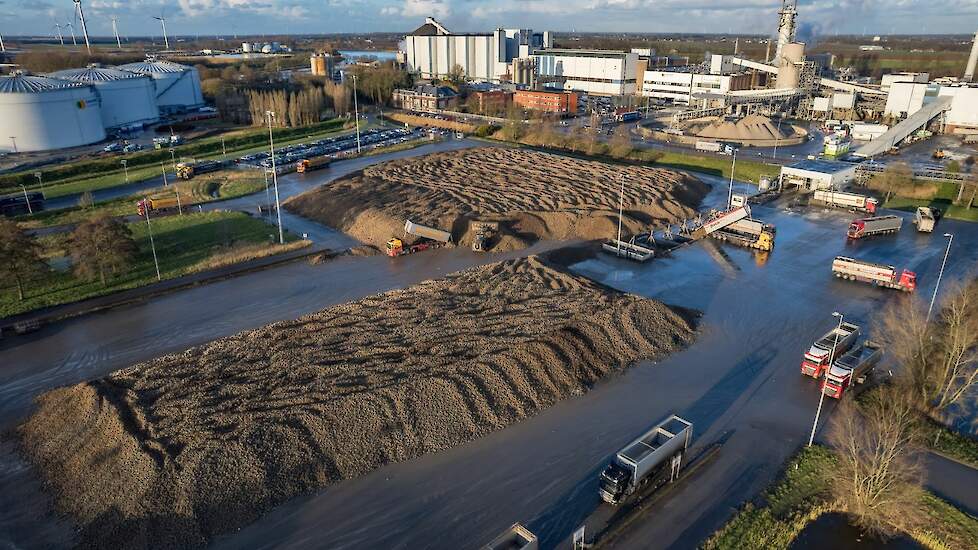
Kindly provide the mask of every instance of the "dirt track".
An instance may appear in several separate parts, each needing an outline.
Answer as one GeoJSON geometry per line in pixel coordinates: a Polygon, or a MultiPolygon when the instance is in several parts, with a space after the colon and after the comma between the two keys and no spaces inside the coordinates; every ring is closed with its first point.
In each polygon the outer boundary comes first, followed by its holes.
{"type": "Polygon", "coordinates": [[[402,236],[405,219],[452,231],[455,242],[468,245],[467,221],[471,219],[502,221],[507,230],[495,250],[511,250],[537,239],[608,238],[616,231],[621,178],[625,178],[625,215],[626,234],[669,221],[690,217],[709,188],[697,179],[669,170],[639,166],[622,166],[521,149],[501,148],[476,148],[384,162],[287,201],[286,208],[346,232],[362,242],[380,247],[392,236],[402,236]]]}
{"type": "Polygon", "coordinates": [[[99,547],[198,546],[219,533],[245,525],[272,506],[341,479],[359,476],[384,464],[455,446],[530,416],[561,399],[584,392],[599,379],[639,359],[660,357],[687,345],[694,335],[691,322],[658,302],[612,291],[533,257],[471,269],[442,279],[336,306],[296,320],[277,323],[134,366],[98,380],[48,392],[39,398],[37,411],[19,430],[25,455],[38,468],[61,508],[79,523],[82,543],[99,547]]]}

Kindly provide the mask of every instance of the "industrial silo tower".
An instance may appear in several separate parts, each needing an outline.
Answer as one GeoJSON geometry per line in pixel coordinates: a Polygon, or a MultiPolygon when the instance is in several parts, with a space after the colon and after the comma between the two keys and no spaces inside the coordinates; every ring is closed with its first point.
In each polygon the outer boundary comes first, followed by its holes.
{"type": "Polygon", "coordinates": [[[93,65],[86,68],[65,70],[52,73],[49,76],[93,85],[100,98],[103,125],[108,129],[155,123],[159,120],[159,110],[157,104],[155,80],[148,75],[93,65]]]}
{"type": "Polygon", "coordinates": [[[184,112],[204,105],[201,89],[199,75],[195,68],[164,60],[148,59],[146,61],[122,65],[116,68],[127,71],[147,75],[153,78],[156,84],[156,91],[157,103],[161,113],[184,112]]]}
{"type": "Polygon", "coordinates": [[[16,73],[9,76],[0,76],[0,151],[17,152],[42,151],[84,145],[104,140],[106,135],[102,120],[99,98],[93,86],[82,83],[47,77],[16,73]]]}

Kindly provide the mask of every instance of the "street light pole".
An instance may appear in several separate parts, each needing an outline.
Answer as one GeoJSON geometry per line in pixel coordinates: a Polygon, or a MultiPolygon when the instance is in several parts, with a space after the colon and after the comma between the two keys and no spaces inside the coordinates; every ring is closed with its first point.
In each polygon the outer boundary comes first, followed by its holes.
{"type": "Polygon", "coordinates": [[[169,151],[171,155],[171,163],[173,167],[173,169],[176,173],[175,153],[172,147],[171,147],[169,151]]]}
{"type": "Polygon", "coordinates": [[[625,178],[623,175],[621,178],[621,185],[619,203],[618,231],[617,234],[617,253],[620,257],[620,253],[622,234],[622,227],[623,205],[623,201],[625,178]]]}
{"type": "Polygon", "coordinates": [[[32,207],[30,203],[29,195],[28,194],[25,186],[22,184],[21,186],[23,191],[29,212],[29,214],[33,214],[32,207]]]}
{"type": "Polygon", "coordinates": [[[129,180],[127,164],[127,161],[128,160],[124,159],[120,161],[124,169],[125,177],[125,183],[129,185],[129,180]]]}
{"type": "Polygon", "coordinates": [[[357,141],[357,150],[358,156],[361,152],[361,145],[359,124],[358,105],[357,94],[356,89],[357,77],[356,73],[352,74],[353,82],[353,97],[355,108],[355,121],[357,141]]]}
{"type": "Polygon", "coordinates": [[[284,244],[284,236],[282,226],[280,206],[279,196],[279,192],[277,184],[277,173],[275,159],[273,136],[271,120],[275,117],[275,113],[271,111],[266,111],[266,117],[268,122],[270,146],[270,150],[272,169],[272,173],[275,196],[275,200],[279,234],[279,238],[280,244],[284,244]]]}
{"type": "Polygon", "coordinates": [[[166,177],[165,169],[165,165],[163,161],[161,161],[161,170],[162,174],[163,186],[167,188],[168,184],[166,177]]]}
{"type": "Polygon", "coordinates": [[[945,233],[944,236],[948,238],[948,242],[935,288],[930,302],[926,319],[926,322],[929,322],[936,299],[948,257],[951,244],[953,240],[953,234],[945,233]]]}
{"type": "Polygon", "coordinates": [[[728,196],[728,200],[727,205],[728,209],[732,207],[732,192],[735,170],[736,165],[736,161],[738,149],[733,149],[733,158],[729,185],[728,196]]]}
{"type": "Polygon", "coordinates": [[[222,134],[221,138],[222,146],[223,160],[226,161],[227,159],[227,155],[225,142],[225,138],[222,134]]]}
{"type": "Polygon", "coordinates": [[[772,156],[772,160],[776,160],[777,149],[779,144],[780,132],[781,123],[783,119],[779,118],[777,129],[777,133],[774,147],[772,156]]]}
{"type": "MultiPolygon", "coordinates": [[[[824,400],[824,389],[820,383],[819,391],[820,395],[819,402],[809,439],[808,445],[809,447],[813,445],[814,438],[824,400]]],[[[841,331],[843,320],[843,314],[838,312],[833,312],[832,316],[837,316],[839,319],[839,324],[836,332],[834,345],[832,350],[829,355],[828,369],[830,369],[833,361],[836,349],[838,345],[839,336],[841,331]]]]}
{"type": "MultiPolygon", "coordinates": [[[[161,275],[156,252],[154,239],[153,237],[149,214],[150,208],[147,206],[143,208],[145,214],[146,222],[147,220],[148,233],[150,240],[153,257],[158,281],[161,281],[161,275]]],[[[144,203],[148,203],[148,200],[144,198],[144,203]]]]}

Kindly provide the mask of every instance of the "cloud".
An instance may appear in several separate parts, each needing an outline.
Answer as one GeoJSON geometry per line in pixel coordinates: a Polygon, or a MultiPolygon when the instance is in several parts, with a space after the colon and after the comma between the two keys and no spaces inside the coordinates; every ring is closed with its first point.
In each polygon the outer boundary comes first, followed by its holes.
{"type": "Polygon", "coordinates": [[[452,12],[449,0],[404,0],[400,7],[392,6],[388,6],[381,9],[381,14],[389,16],[412,17],[425,17],[429,16],[437,18],[445,18],[450,16],[452,12]]]}

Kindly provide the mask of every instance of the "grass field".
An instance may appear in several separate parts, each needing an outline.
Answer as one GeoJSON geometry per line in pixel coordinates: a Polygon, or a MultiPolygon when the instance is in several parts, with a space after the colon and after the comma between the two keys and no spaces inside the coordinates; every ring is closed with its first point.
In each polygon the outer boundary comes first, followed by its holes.
{"type": "MultiPolygon", "coordinates": [[[[211,259],[248,246],[252,257],[266,254],[268,250],[283,251],[297,247],[295,235],[287,235],[288,243],[283,247],[272,243],[273,227],[260,220],[238,212],[207,212],[159,218],[152,221],[153,235],[163,280],[169,279],[211,267],[211,259]],[[266,244],[256,249],[255,244],[266,244]]],[[[98,281],[86,281],[78,279],[67,269],[54,269],[41,279],[26,284],[25,301],[18,300],[15,288],[0,288],[0,318],[43,307],[67,303],[157,282],[146,222],[141,221],[129,224],[139,248],[137,259],[128,272],[111,278],[105,287],[98,281]]],[[[69,234],[57,234],[38,239],[47,257],[56,260],[65,256],[67,252],[69,234]]],[[[250,257],[237,257],[237,261],[245,261],[250,257]]]]}
{"type": "MultiPolygon", "coordinates": [[[[953,183],[945,182],[939,185],[933,196],[929,199],[898,197],[894,196],[884,204],[885,207],[905,211],[915,211],[918,206],[927,206],[939,209],[944,212],[944,216],[948,218],[966,221],[978,221],[978,205],[971,208],[952,204],[958,194],[958,185],[953,183]]],[[[966,189],[965,200],[970,197],[966,189]]]]}
{"type": "MultiPolygon", "coordinates": [[[[763,496],[764,506],[748,503],[725,525],[711,536],[702,547],[708,550],[717,550],[787,548],[803,529],[822,514],[840,510],[831,501],[827,489],[834,481],[831,477],[835,462],[832,452],[824,447],[814,446],[805,448],[789,461],[782,476],[763,496]]],[[[908,534],[927,548],[941,550],[972,547],[978,538],[978,519],[962,512],[933,494],[925,492],[919,509],[930,518],[924,528],[908,534]]]]}
{"type": "MultiPolygon", "coordinates": [[[[670,152],[665,152],[660,159],[654,163],[658,166],[705,173],[729,178],[732,166],[732,158],[720,158],[690,154],[670,152]]],[[[757,184],[762,176],[769,176],[775,179],[780,172],[780,166],[768,164],[756,161],[737,159],[735,179],[741,181],[746,181],[757,184]]]]}

